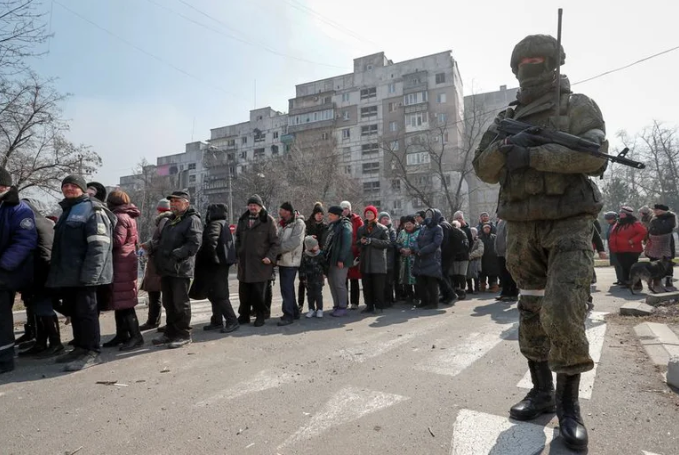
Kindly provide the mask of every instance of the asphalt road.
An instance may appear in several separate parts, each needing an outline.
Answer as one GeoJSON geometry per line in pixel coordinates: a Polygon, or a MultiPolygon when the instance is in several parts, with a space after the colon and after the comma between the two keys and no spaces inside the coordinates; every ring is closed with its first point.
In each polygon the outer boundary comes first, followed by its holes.
{"type": "MultiPolygon", "coordinates": [[[[0,454],[282,454],[473,454],[518,455],[571,453],[562,446],[555,418],[549,415],[529,424],[509,421],[506,410],[523,397],[527,364],[518,351],[516,305],[495,302],[489,293],[438,311],[412,310],[403,304],[380,315],[366,317],[353,310],[347,318],[304,319],[284,328],[275,327],[275,318],[259,329],[247,325],[231,335],[203,332],[201,327],[209,318],[209,303],[194,302],[194,343],[177,351],[151,347],[149,331],[145,348],[128,354],[106,349],[102,364],[79,373],[61,373],[59,365],[20,358],[16,372],[0,376],[0,454]]],[[[615,312],[630,294],[611,287],[612,269],[599,269],[599,282],[588,330],[597,369],[583,378],[581,390],[583,414],[590,433],[590,455],[679,454],[679,400],[645,356],[629,324],[605,321],[605,312],[615,312]]],[[[102,316],[102,333],[113,334],[113,315],[102,316]]],[[[273,306],[281,306],[277,290],[273,306]]],[[[70,339],[70,328],[64,328],[64,338],[70,339]]]]}

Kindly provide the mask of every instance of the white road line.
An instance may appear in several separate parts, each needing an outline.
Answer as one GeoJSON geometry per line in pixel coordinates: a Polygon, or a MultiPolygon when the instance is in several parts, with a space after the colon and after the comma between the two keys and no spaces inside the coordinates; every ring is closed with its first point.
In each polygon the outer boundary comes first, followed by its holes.
{"type": "Polygon", "coordinates": [[[341,390],[330,399],[319,413],[313,416],[308,424],[302,427],[294,434],[279,446],[279,448],[314,438],[332,427],[339,426],[356,420],[368,414],[373,413],[409,399],[409,397],[393,394],[389,394],[377,391],[365,390],[349,387],[341,390]]]}
{"type": "MultiPolygon", "coordinates": [[[[586,333],[590,346],[590,354],[594,362],[594,368],[591,370],[581,375],[580,386],[580,398],[585,399],[591,399],[597,369],[600,359],[603,347],[607,325],[604,321],[605,312],[593,312],[586,323],[587,327],[586,333]]],[[[527,389],[532,388],[532,383],[529,370],[517,385],[517,387],[527,389]]]]}
{"type": "Polygon", "coordinates": [[[375,358],[409,342],[450,322],[446,317],[440,317],[437,321],[422,323],[421,327],[415,328],[411,331],[404,334],[399,335],[395,338],[385,341],[380,341],[387,336],[393,336],[393,333],[377,332],[374,336],[370,336],[363,339],[360,344],[352,347],[341,349],[337,354],[344,359],[360,363],[370,359],[375,358]]]}
{"type": "Polygon", "coordinates": [[[299,375],[289,373],[277,372],[270,370],[265,370],[260,372],[252,378],[237,384],[222,391],[210,397],[195,404],[196,407],[204,407],[220,401],[234,399],[249,394],[279,387],[285,384],[291,383],[301,378],[299,375]]]}
{"type": "Polygon", "coordinates": [[[556,429],[529,423],[512,421],[508,418],[464,409],[459,412],[454,426],[451,455],[539,455],[545,447],[551,443],[558,433],[556,429]]]}
{"type": "Polygon", "coordinates": [[[502,341],[515,332],[518,325],[514,324],[513,326],[498,324],[487,325],[481,332],[473,332],[468,335],[466,340],[460,345],[446,346],[446,350],[436,355],[426,359],[421,363],[415,366],[416,369],[442,375],[455,376],[459,374],[476,361],[480,359],[502,341]]]}
{"type": "Polygon", "coordinates": [[[642,451],[644,455],[662,455],[660,454],[654,453],[646,451],[642,451]]]}

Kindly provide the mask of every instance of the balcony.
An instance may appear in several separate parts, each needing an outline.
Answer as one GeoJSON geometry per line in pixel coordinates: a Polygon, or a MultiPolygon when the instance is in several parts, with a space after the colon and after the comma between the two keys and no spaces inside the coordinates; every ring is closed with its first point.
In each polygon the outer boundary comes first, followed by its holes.
{"type": "Polygon", "coordinates": [[[429,111],[429,105],[428,101],[425,101],[420,103],[408,105],[404,107],[404,113],[407,114],[425,111],[429,111]]]}

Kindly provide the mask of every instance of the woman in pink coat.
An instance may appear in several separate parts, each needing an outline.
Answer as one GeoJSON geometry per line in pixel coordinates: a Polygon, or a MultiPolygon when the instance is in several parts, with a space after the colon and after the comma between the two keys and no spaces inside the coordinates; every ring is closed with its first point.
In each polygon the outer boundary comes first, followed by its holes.
{"type": "Polygon", "coordinates": [[[130,198],[124,191],[116,190],[108,194],[107,201],[108,208],[117,216],[117,221],[113,235],[113,275],[111,307],[115,312],[116,326],[116,336],[108,342],[103,344],[104,347],[113,347],[120,346],[121,351],[131,350],[143,345],[144,341],[140,330],[135,308],[138,302],[137,293],[138,260],[136,254],[138,238],[136,220],[140,213],[139,209],[130,202],[130,198]]]}

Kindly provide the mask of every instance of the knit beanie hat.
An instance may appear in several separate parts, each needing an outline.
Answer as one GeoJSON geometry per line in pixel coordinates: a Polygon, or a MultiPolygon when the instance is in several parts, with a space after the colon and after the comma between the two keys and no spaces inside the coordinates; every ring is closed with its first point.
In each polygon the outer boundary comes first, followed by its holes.
{"type": "Polygon", "coordinates": [[[612,211],[609,211],[604,214],[604,219],[607,220],[613,220],[617,219],[618,214],[612,211]]]}
{"type": "Polygon", "coordinates": [[[338,216],[342,216],[343,212],[343,208],[340,206],[332,206],[328,209],[328,213],[333,214],[338,216]]]}
{"type": "Polygon", "coordinates": [[[312,209],[312,214],[311,216],[313,217],[317,214],[315,213],[320,213],[325,214],[323,206],[321,202],[317,202],[314,206],[313,211],[312,209]]]}
{"type": "Polygon", "coordinates": [[[107,200],[107,191],[103,184],[102,184],[98,182],[91,182],[87,183],[87,188],[93,188],[95,189],[95,193],[94,197],[99,200],[103,202],[107,200]]]}
{"type": "Polygon", "coordinates": [[[309,235],[305,237],[304,242],[304,246],[307,251],[311,250],[315,248],[319,245],[317,239],[313,236],[309,235]]]}
{"type": "Polygon", "coordinates": [[[620,210],[620,213],[624,213],[628,215],[634,215],[634,210],[632,207],[628,206],[622,206],[620,210]]]}
{"type": "Polygon", "coordinates": [[[73,184],[77,186],[85,193],[87,190],[87,185],[85,180],[82,176],[71,174],[64,178],[61,184],[62,189],[65,184],[73,184]]]}
{"type": "Polygon", "coordinates": [[[253,194],[247,201],[247,205],[252,204],[256,204],[263,208],[264,205],[262,199],[258,194],[253,194]]]}
{"type": "Polygon", "coordinates": [[[12,178],[10,174],[4,167],[0,167],[0,186],[11,187],[12,185],[12,178]]]}
{"type": "Polygon", "coordinates": [[[380,212],[377,218],[378,221],[382,219],[383,217],[387,217],[391,222],[391,217],[389,213],[385,211],[386,212],[380,212]]]}
{"type": "Polygon", "coordinates": [[[281,204],[280,208],[287,211],[291,213],[294,213],[294,209],[291,203],[286,201],[281,204]]]}
{"type": "Polygon", "coordinates": [[[352,207],[350,202],[348,201],[343,201],[340,203],[340,207],[343,209],[349,209],[351,212],[352,207]]]}
{"type": "Polygon", "coordinates": [[[376,221],[377,219],[378,212],[377,208],[371,205],[369,206],[367,206],[364,210],[364,216],[367,212],[371,212],[374,214],[376,221]]]}
{"type": "Polygon", "coordinates": [[[170,201],[167,199],[163,198],[158,201],[156,209],[160,212],[165,212],[170,210],[170,201]]]}
{"type": "Polygon", "coordinates": [[[651,211],[650,207],[646,206],[642,206],[639,210],[639,213],[644,214],[650,214],[651,212],[651,211]]]}

